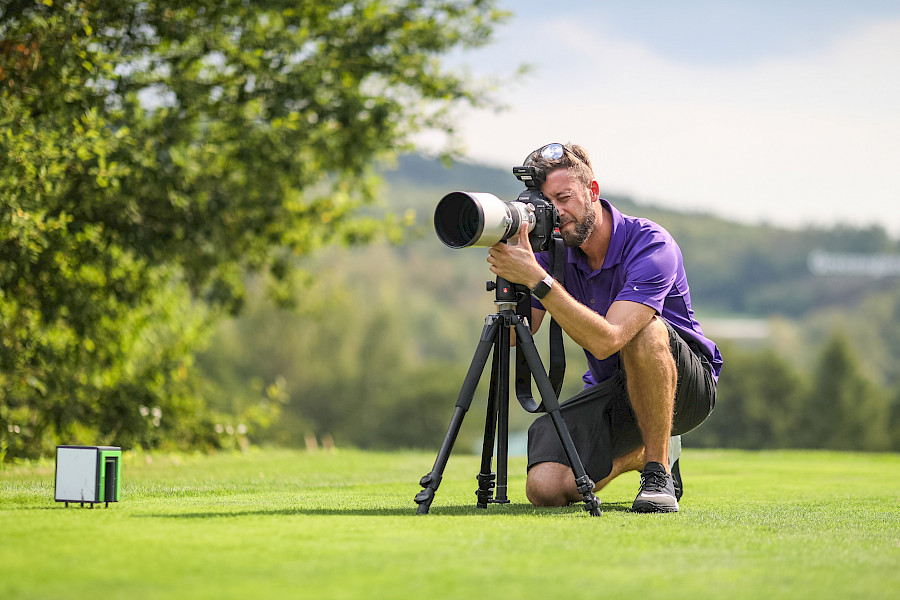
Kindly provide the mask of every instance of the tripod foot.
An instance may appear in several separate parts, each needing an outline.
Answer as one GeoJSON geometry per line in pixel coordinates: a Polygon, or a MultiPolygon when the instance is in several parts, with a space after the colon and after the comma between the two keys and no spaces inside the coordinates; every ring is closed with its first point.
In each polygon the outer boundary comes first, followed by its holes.
{"type": "Polygon", "coordinates": [[[591,494],[592,498],[590,500],[586,499],[585,502],[585,510],[588,511],[591,516],[598,517],[602,515],[599,509],[600,504],[600,500],[595,496],[591,494]]]}
{"type": "Polygon", "coordinates": [[[428,514],[432,502],[434,498],[435,489],[427,488],[416,494],[415,501],[418,505],[417,514],[428,514]]]}
{"type": "Polygon", "coordinates": [[[476,492],[477,501],[476,506],[478,508],[487,508],[487,505],[493,500],[494,490],[496,486],[494,473],[479,473],[476,477],[479,486],[476,492]]]}
{"type": "Polygon", "coordinates": [[[419,492],[415,497],[415,501],[418,505],[417,514],[428,514],[431,505],[434,499],[436,491],[440,484],[441,477],[432,472],[422,477],[420,484],[424,489],[419,492]]]}
{"type": "Polygon", "coordinates": [[[586,511],[592,516],[601,516],[599,508],[601,502],[593,493],[594,483],[586,474],[576,480],[577,489],[582,496],[585,504],[584,509],[586,511]]]}

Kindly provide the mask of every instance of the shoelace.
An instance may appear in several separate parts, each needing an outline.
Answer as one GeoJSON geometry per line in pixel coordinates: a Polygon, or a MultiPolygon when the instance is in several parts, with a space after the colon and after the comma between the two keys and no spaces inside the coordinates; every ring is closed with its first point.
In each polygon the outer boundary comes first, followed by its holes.
{"type": "Polygon", "coordinates": [[[652,471],[641,473],[641,481],[640,490],[653,492],[662,491],[666,488],[668,478],[664,472],[652,471]]]}

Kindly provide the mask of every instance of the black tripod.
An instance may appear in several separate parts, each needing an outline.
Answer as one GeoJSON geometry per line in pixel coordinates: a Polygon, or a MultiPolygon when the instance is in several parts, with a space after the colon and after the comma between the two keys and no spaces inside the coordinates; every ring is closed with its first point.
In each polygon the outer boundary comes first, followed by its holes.
{"type": "Polygon", "coordinates": [[[539,404],[532,399],[519,397],[520,404],[529,412],[548,412],[560,438],[569,463],[575,475],[577,488],[585,503],[585,509],[593,516],[600,516],[599,501],[593,493],[594,483],[586,473],[561,414],[556,391],[543,366],[526,319],[514,310],[523,293],[530,299],[528,290],[498,277],[495,282],[489,282],[488,291],[495,290],[498,313],[488,316],[472,361],[462,386],[448,430],[431,472],[419,481],[424,489],[415,496],[418,515],[428,513],[465,415],[471,404],[477,386],[492,348],[493,356],[490,390],[488,400],[481,468],[478,475],[477,508],[487,508],[488,503],[508,503],[507,482],[510,350],[510,327],[515,328],[517,343],[517,356],[522,356],[536,382],[543,403],[539,404]],[[497,474],[491,471],[495,440],[497,447],[497,474]]]}

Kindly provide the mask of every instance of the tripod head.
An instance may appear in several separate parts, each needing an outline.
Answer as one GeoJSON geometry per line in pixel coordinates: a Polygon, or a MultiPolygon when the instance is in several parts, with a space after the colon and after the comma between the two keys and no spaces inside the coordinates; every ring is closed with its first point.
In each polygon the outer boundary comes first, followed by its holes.
{"type": "Polygon", "coordinates": [[[515,310],[516,306],[526,299],[530,300],[530,291],[526,286],[519,284],[514,284],[503,278],[498,276],[494,281],[486,281],[486,291],[495,291],[495,303],[500,311],[507,310],[515,310]]]}

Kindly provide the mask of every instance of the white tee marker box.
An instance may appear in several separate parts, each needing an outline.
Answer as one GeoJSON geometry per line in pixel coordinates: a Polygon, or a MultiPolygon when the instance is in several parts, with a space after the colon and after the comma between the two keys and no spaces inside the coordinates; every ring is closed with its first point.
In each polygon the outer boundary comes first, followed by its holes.
{"type": "Polygon", "coordinates": [[[121,488],[121,448],[109,446],[57,446],[55,484],[55,501],[65,502],[67,507],[69,502],[89,503],[92,509],[95,503],[118,502],[121,488]]]}

